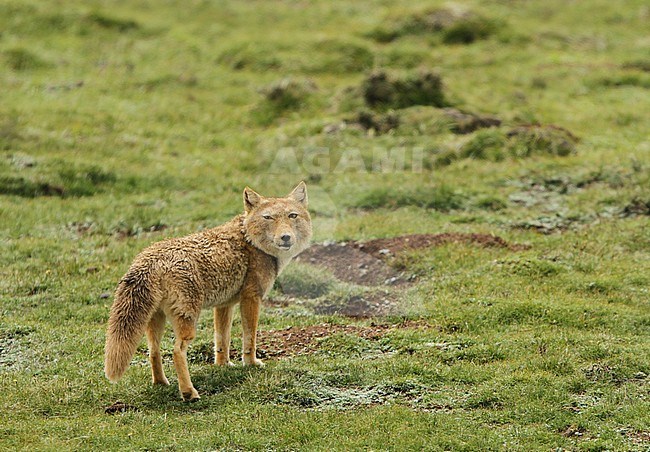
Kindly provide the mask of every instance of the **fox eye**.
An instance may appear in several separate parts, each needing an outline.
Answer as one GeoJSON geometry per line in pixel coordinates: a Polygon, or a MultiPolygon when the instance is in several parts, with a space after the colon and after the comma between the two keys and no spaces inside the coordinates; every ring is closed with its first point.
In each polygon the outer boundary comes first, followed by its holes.
{"type": "Polygon", "coordinates": [[[273,219],[271,215],[262,215],[263,218],[267,220],[271,220],[273,219]]]}
{"type": "Polygon", "coordinates": [[[296,213],[291,213],[287,216],[291,219],[294,219],[298,217],[298,214],[296,213]]]}

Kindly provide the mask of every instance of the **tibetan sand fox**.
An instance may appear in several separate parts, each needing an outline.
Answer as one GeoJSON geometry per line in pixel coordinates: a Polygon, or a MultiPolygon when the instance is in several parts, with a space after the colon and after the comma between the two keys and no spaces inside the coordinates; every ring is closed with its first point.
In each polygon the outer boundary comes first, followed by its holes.
{"type": "Polygon", "coordinates": [[[307,189],[302,181],[286,198],[267,198],[246,187],[243,193],[245,211],[223,225],[181,238],[170,239],[153,244],[138,255],[117,287],[108,323],[105,352],[105,376],[114,383],[121,378],[134,355],[141,338],[146,332],[153,384],[169,385],[163,369],[160,345],[165,326],[166,318],[170,319],[175,336],[173,359],[183,400],[195,400],[200,398],[190,379],[187,361],[188,346],[195,337],[197,320],[202,309],[214,307],[215,349],[215,365],[233,366],[229,358],[231,324],[235,304],[240,305],[243,340],[243,364],[261,366],[262,362],[256,358],[256,333],[261,301],[272,286],[276,278],[289,261],[308,246],[312,233],[310,216],[307,209],[307,189]]]}

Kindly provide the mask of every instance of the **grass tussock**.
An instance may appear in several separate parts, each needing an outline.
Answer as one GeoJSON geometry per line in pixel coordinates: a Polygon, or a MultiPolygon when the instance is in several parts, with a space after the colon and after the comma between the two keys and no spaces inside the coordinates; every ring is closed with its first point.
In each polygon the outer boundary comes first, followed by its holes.
{"type": "Polygon", "coordinates": [[[0,176],[0,194],[31,198],[43,196],[69,197],[90,196],[97,194],[118,181],[115,173],[103,169],[97,166],[81,167],[60,168],[56,172],[46,176],[37,176],[33,178],[21,176],[0,176]]]}
{"type": "Polygon", "coordinates": [[[51,64],[33,52],[24,48],[18,47],[3,51],[1,55],[3,63],[14,71],[24,71],[48,68],[52,66],[51,64]]]}
{"type": "Polygon", "coordinates": [[[356,124],[369,133],[374,134],[382,134],[387,133],[397,128],[400,124],[400,117],[395,112],[377,113],[367,110],[359,111],[356,116],[346,122],[353,124],[356,124]]]}
{"type": "Polygon", "coordinates": [[[599,78],[596,82],[596,84],[606,87],[637,87],[646,89],[650,89],[650,75],[643,72],[634,71],[634,72],[623,73],[599,78]]]}
{"type": "Polygon", "coordinates": [[[504,27],[503,23],[468,10],[463,11],[444,8],[437,8],[416,13],[406,17],[396,18],[368,33],[369,37],[379,42],[390,42],[405,36],[422,36],[434,38],[445,44],[470,44],[476,41],[487,39],[504,27]]]}
{"type": "Polygon", "coordinates": [[[532,125],[516,127],[507,133],[507,137],[510,139],[509,146],[511,154],[516,157],[527,157],[535,155],[543,154],[559,156],[567,156],[576,152],[576,145],[580,139],[564,128],[554,126],[532,125]]]}
{"type": "Polygon", "coordinates": [[[269,42],[249,41],[237,44],[222,51],[216,59],[217,63],[224,66],[237,71],[275,71],[283,73],[292,72],[298,72],[306,74],[347,74],[367,71],[373,67],[375,59],[374,53],[362,42],[332,38],[327,38],[309,42],[302,43],[303,51],[300,55],[290,51],[291,45],[284,42],[269,42]]]}
{"type": "Polygon", "coordinates": [[[367,209],[388,208],[393,209],[407,206],[411,206],[442,211],[448,211],[461,208],[464,202],[464,198],[455,190],[449,186],[445,185],[437,186],[421,187],[414,190],[409,190],[397,188],[380,188],[372,190],[362,195],[354,202],[353,206],[358,208],[367,209]]]}
{"type": "Polygon", "coordinates": [[[4,24],[7,32],[24,36],[60,36],[64,35],[84,37],[97,32],[107,33],[128,34],[133,35],[145,31],[144,27],[136,20],[122,16],[117,16],[101,10],[87,11],[83,12],[74,10],[74,8],[65,8],[55,12],[44,8],[35,8],[30,5],[22,5],[22,7],[13,8],[9,7],[5,15],[9,20],[4,24]]]}
{"type": "Polygon", "coordinates": [[[640,60],[630,61],[623,64],[622,67],[624,69],[637,70],[645,72],[650,72],[650,59],[646,60],[640,60]]]}
{"type": "Polygon", "coordinates": [[[419,105],[441,107],[447,106],[441,75],[425,70],[404,75],[399,75],[382,70],[378,70],[371,73],[363,82],[361,88],[362,94],[366,104],[374,108],[390,108],[399,109],[419,105]]]}
{"type": "Polygon", "coordinates": [[[553,126],[535,126],[522,126],[506,131],[500,128],[492,128],[481,130],[475,133],[457,150],[451,150],[440,153],[435,162],[436,166],[445,166],[457,161],[465,159],[483,160],[495,162],[499,162],[511,157],[519,159],[537,156],[558,156],[563,157],[577,153],[578,138],[565,129],[553,126]]]}
{"type": "Polygon", "coordinates": [[[141,29],[141,27],[137,21],[131,19],[115,17],[99,11],[95,11],[84,17],[84,21],[89,24],[106,30],[119,32],[120,33],[125,33],[141,29]]]}
{"type": "Polygon", "coordinates": [[[278,69],[282,67],[282,61],[277,55],[277,45],[273,53],[273,46],[266,46],[260,43],[247,42],[236,45],[221,52],[216,61],[220,64],[237,71],[243,70],[262,71],[278,69]]]}
{"type": "Polygon", "coordinates": [[[310,79],[304,79],[284,78],[269,85],[261,89],[263,100],[254,113],[255,120],[263,125],[268,125],[280,117],[289,112],[298,110],[306,106],[311,96],[317,89],[315,84],[310,79]]]}

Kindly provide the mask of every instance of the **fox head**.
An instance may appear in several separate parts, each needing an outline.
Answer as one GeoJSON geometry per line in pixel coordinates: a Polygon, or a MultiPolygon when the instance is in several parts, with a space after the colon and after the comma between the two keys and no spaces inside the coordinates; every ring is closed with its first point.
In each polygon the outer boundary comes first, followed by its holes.
{"type": "Polygon", "coordinates": [[[307,207],[308,201],[306,184],[302,181],[288,196],[281,198],[268,198],[260,195],[248,187],[244,190],[243,195],[245,211],[244,222],[244,227],[247,238],[253,245],[266,253],[280,259],[281,265],[298,254],[308,246],[312,235],[311,220],[307,207]]]}

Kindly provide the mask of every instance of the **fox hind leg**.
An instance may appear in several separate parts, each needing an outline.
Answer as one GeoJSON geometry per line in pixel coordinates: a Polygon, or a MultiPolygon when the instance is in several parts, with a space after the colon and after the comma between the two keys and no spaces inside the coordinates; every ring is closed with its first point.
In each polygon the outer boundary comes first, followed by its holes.
{"type": "Polygon", "coordinates": [[[168,385],[170,384],[164,373],[160,344],[164,333],[166,317],[162,310],[158,310],[151,318],[146,328],[146,334],[149,350],[149,357],[151,365],[152,377],[153,384],[168,385]]]}
{"type": "Polygon", "coordinates": [[[187,350],[191,342],[196,337],[196,326],[195,321],[187,318],[174,318],[172,322],[175,335],[175,341],[173,355],[173,359],[178,378],[179,389],[184,400],[187,401],[194,401],[200,399],[199,394],[192,384],[189,372],[187,360],[187,350]]]}

